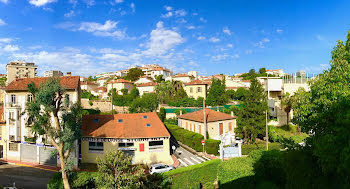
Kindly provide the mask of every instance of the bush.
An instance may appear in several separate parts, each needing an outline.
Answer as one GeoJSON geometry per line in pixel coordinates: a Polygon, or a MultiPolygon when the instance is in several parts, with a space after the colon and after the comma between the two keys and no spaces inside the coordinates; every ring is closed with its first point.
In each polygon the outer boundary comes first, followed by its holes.
{"type": "Polygon", "coordinates": [[[83,109],[82,111],[82,115],[87,115],[100,114],[100,110],[92,109],[83,109]]]}
{"type": "Polygon", "coordinates": [[[178,124],[178,120],[175,116],[174,118],[170,118],[165,120],[165,123],[176,125],[178,124]]]}
{"type": "Polygon", "coordinates": [[[278,185],[279,186],[283,187],[285,182],[285,175],[282,164],[282,152],[278,150],[271,150],[269,151],[264,151],[261,156],[255,163],[253,167],[254,167],[255,177],[256,175],[257,180],[266,181],[270,181],[278,185]]]}
{"type": "Polygon", "coordinates": [[[217,155],[219,154],[219,146],[221,142],[220,140],[208,139],[205,142],[205,149],[207,153],[217,155]]]}
{"type": "MultiPolygon", "coordinates": [[[[97,175],[97,173],[95,172],[74,172],[69,175],[70,184],[72,188],[77,189],[81,189],[86,188],[84,189],[91,188],[95,188],[95,179],[97,175]]],[[[49,189],[64,189],[61,172],[56,172],[51,180],[48,182],[47,187],[49,189]]]]}

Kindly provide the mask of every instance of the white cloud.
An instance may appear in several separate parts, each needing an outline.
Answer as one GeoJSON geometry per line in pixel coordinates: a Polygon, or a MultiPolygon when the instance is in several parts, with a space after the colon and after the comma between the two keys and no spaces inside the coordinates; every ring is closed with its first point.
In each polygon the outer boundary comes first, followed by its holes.
{"type": "Polygon", "coordinates": [[[69,12],[64,14],[64,16],[68,18],[74,16],[75,14],[76,13],[72,10],[70,11],[69,12]]]}
{"type": "Polygon", "coordinates": [[[191,15],[196,16],[198,15],[198,13],[194,13],[191,15]]]}
{"type": "Polygon", "coordinates": [[[271,41],[267,38],[265,38],[260,41],[254,44],[254,46],[256,46],[260,48],[265,48],[265,44],[271,41]]]}
{"type": "Polygon", "coordinates": [[[170,11],[172,11],[174,9],[170,6],[164,6],[165,10],[170,11]]]}
{"type": "Polygon", "coordinates": [[[191,25],[186,27],[188,28],[187,29],[191,30],[195,29],[195,26],[191,25]]]}
{"type": "Polygon", "coordinates": [[[84,0],[85,4],[89,7],[96,5],[95,4],[95,0],[84,0]]]}
{"type": "Polygon", "coordinates": [[[6,22],[4,21],[0,18],[0,26],[6,25],[6,22]]]}
{"type": "Polygon", "coordinates": [[[207,38],[203,36],[199,36],[198,38],[197,36],[197,40],[205,40],[207,38]]]}
{"type": "Polygon", "coordinates": [[[81,23],[80,27],[76,29],[73,29],[74,32],[74,30],[85,31],[91,33],[92,33],[96,36],[110,37],[114,37],[120,39],[124,39],[126,36],[125,31],[119,30],[116,28],[118,23],[118,22],[108,20],[103,24],[102,24],[94,22],[85,22],[81,23]]]}
{"type": "Polygon", "coordinates": [[[232,48],[233,46],[233,44],[227,44],[227,47],[232,48]]]}
{"type": "Polygon", "coordinates": [[[281,29],[277,29],[276,32],[279,33],[283,33],[283,30],[281,29]]]}
{"type": "Polygon", "coordinates": [[[324,37],[320,35],[316,35],[316,39],[320,41],[323,41],[324,39],[324,37]]]}
{"type": "Polygon", "coordinates": [[[7,4],[8,2],[8,0],[0,0],[0,2],[7,4]]]}
{"type": "Polygon", "coordinates": [[[123,0],[115,0],[115,3],[123,3],[125,1],[123,0]]]}
{"type": "Polygon", "coordinates": [[[176,10],[175,13],[176,16],[186,16],[187,14],[187,12],[185,10],[181,9],[180,10],[176,10]]]}
{"type": "Polygon", "coordinates": [[[223,28],[223,33],[228,34],[226,35],[231,35],[231,31],[226,27],[223,28]]]}
{"type": "Polygon", "coordinates": [[[19,50],[19,47],[16,45],[6,45],[3,49],[3,51],[8,52],[14,52],[19,50]]]}
{"type": "Polygon", "coordinates": [[[56,2],[58,0],[29,0],[29,3],[37,7],[43,6],[47,4],[56,2]]]}
{"type": "Polygon", "coordinates": [[[131,3],[130,6],[132,10],[133,13],[135,13],[135,4],[133,3],[131,3]]]}
{"type": "Polygon", "coordinates": [[[200,65],[198,64],[192,60],[187,64],[194,67],[198,67],[200,65]]]}
{"type": "Polygon", "coordinates": [[[149,41],[146,46],[149,48],[143,53],[146,55],[154,56],[155,55],[161,55],[166,53],[171,49],[180,44],[184,42],[184,40],[181,36],[180,34],[175,31],[171,30],[169,30],[163,27],[163,22],[159,21],[156,26],[156,29],[152,30],[150,34],[150,37],[149,41]]]}
{"type": "Polygon", "coordinates": [[[235,53],[237,54],[231,55],[231,56],[225,53],[226,54],[220,54],[213,56],[211,56],[211,59],[214,61],[219,61],[229,59],[229,58],[234,59],[238,59],[240,58],[239,54],[235,53]]]}
{"type": "Polygon", "coordinates": [[[202,22],[206,23],[208,21],[202,17],[198,20],[200,20],[202,22]]]}
{"type": "Polygon", "coordinates": [[[212,37],[208,40],[211,42],[215,43],[220,41],[220,39],[215,37],[212,37]]]}
{"type": "Polygon", "coordinates": [[[32,46],[27,47],[32,50],[35,50],[40,49],[43,47],[39,45],[34,45],[32,46]]]}
{"type": "Polygon", "coordinates": [[[0,43],[9,43],[13,40],[11,38],[0,38],[0,43]]]}
{"type": "Polygon", "coordinates": [[[173,15],[173,13],[172,12],[168,12],[165,14],[161,15],[161,17],[166,18],[172,17],[173,15]]]}

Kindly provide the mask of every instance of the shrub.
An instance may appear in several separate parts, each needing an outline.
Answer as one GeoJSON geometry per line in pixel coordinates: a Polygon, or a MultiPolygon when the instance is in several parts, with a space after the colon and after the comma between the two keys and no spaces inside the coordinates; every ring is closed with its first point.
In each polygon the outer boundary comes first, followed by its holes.
{"type": "MultiPolygon", "coordinates": [[[[69,175],[70,184],[72,188],[77,189],[81,189],[86,188],[84,189],[91,188],[95,188],[95,179],[97,175],[97,173],[95,172],[74,172],[69,175]]],[[[47,188],[50,189],[64,189],[63,181],[62,180],[62,176],[60,172],[58,172],[54,174],[53,178],[51,178],[47,185],[47,188]]]]}
{"type": "Polygon", "coordinates": [[[62,176],[60,172],[58,172],[54,174],[53,178],[51,178],[47,185],[47,188],[50,189],[64,189],[62,178],[62,176]]]}
{"type": "Polygon", "coordinates": [[[264,151],[261,156],[255,163],[253,167],[254,167],[254,171],[257,179],[263,181],[270,181],[278,185],[279,186],[284,186],[285,180],[285,175],[282,164],[282,152],[278,150],[272,150],[268,151],[264,151]]]}
{"type": "Polygon", "coordinates": [[[167,119],[166,120],[165,122],[171,124],[177,125],[178,123],[178,121],[176,117],[167,119]]]}
{"type": "Polygon", "coordinates": [[[220,140],[208,139],[205,142],[205,149],[207,153],[217,155],[219,154],[219,146],[221,142],[220,140]]]}
{"type": "Polygon", "coordinates": [[[92,109],[83,109],[82,111],[82,115],[87,115],[100,114],[100,110],[92,109]]]}

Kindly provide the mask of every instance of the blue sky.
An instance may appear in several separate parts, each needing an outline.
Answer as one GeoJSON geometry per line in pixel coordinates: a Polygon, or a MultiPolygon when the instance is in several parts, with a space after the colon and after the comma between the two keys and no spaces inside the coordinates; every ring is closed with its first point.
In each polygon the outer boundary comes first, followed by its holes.
{"type": "Polygon", "coordinates": [[[310,73],[319,73],[329,65],[331,51],[335,45],[337,40],[344,40],[350,27],[349,1],[284,0],[280,1],[247,0],[207,1],[169,0],[109,0],[105,1],[99,0],[0,0],[0,72],[4,73],[6,64],[12,60],[22,60],[35,62],[39,67],[39,76],[46,70],[57,69],[65,72],[70,71],[75,75],[87,76],[107,71],[114,71],[136,65],[156,63],[171,69],[176,73],[197,70],[203,75],[220,74],[218,73],[231,74],[245,72],[252,68],[283,69],[288,73],[292,73],[302,69],[310,73]]]}

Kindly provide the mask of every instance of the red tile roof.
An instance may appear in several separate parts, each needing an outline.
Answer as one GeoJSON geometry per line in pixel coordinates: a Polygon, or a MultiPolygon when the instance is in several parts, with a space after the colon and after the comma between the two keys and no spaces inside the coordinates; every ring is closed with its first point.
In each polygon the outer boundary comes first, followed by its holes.
{"type": "MultiPolygon", "coordinates": [[[[205,113],[206,111],[206,121],[209,122],[213,122],[225,120],[230,120],[238,118],[236,116],[232,116],[228,114],[220,112],[219,112],[206,108],[205,113]]],[[[183,119],[188,120],[199,122],[204,122],[203,110],[201,110],[194,112],[185,114],[178,116],[179,119],[183,119]]]]}
{"type": "Polygon", "coordinates": [[[192,81],[184,84],[187,85],[208,85],[211,83],[207,81],[195,80],[194,80],[192,81]]]}
{"type": "MultiPolygon", "coordinates": [[[[40,87],[41,84],[47,81],[51,77],[38,77],[36,78],[23,78],[17,79],[13,81],[7,86],[5,87],[5,91],[27,91],[28,89],[28,84],[34,82],[34,83],[36,87],[40,87]]],[[[75,89],[79,87],[80,77],[78,76],[61,76],[60,78],[59,76],[61,86],[62,86],[66,89],[75,89]]]]}
{"type": "Polygon", "coordinates": [[[89,81],[81,81],[80,84],[83,85],[99,85],[97,83],[89,81]]]}
{"type": "Polygon", "coordinates": [[[115,79],[117,80],[112,80],[107,83],[131,83],[133,82],[123,79],[115,79]]]}
{"type": "Polygon", "coordinates": [[[107,88],[103,86],[99,87],[98,87],[93,90],[93,91],[97,92],[101,90],[103,91],[101,92],[107,92],[107,88]]]}
{"type": "Polygon", "coordinates": [[[187,74],[178,74],[174,76],[172,77],[191,77],[187,74]]]}
{"type": "Polygon", "coordinates": [[[137,87],[141,87],[152,86],[157,86],[158,84],[154,82],[149,82],[147,83],[142,83],[137,85],[137,87]]]}
{"type": "Polygon", "coordinates": [[[155,112],[150,112],[148,113],[120,114],[110,115],[84,115],[82,123],[82,133],[84,137],[114,138],[144,138],[167,137],[171,137],[168,131],[155,112]],[[150,123],[149,127],[145,126],[150,123]],[[145,115],[148,118],[144,118],[145,115]],[[119,122],[120,119],[123,122],[119,122]]]}

